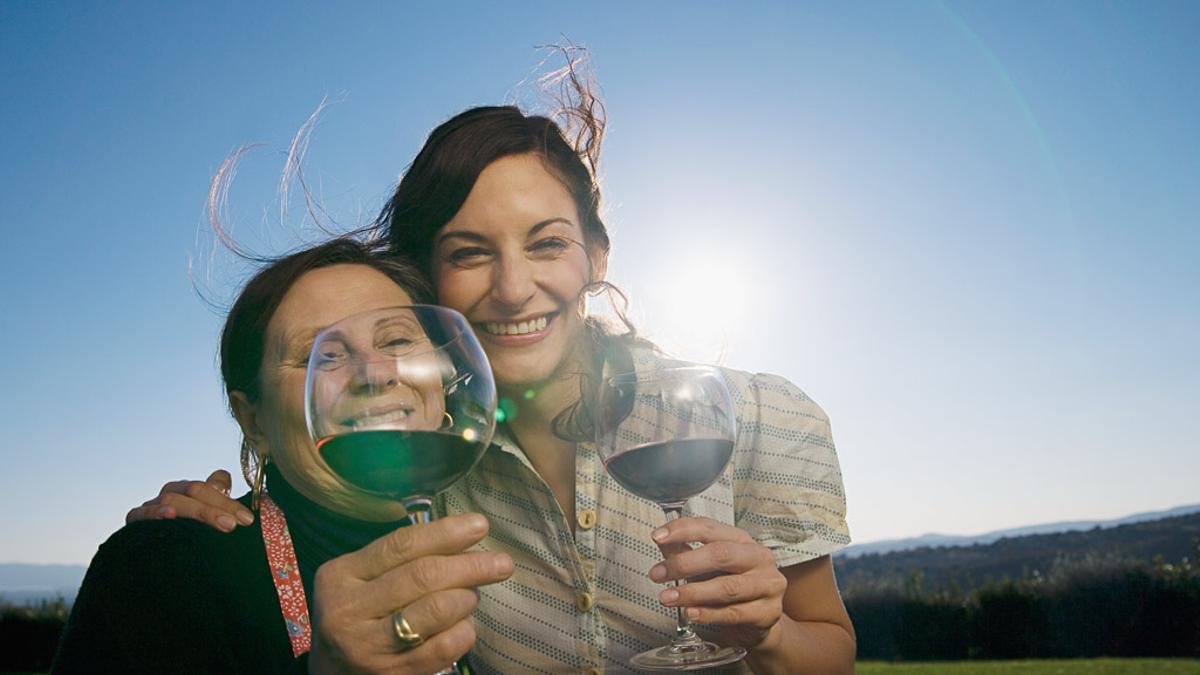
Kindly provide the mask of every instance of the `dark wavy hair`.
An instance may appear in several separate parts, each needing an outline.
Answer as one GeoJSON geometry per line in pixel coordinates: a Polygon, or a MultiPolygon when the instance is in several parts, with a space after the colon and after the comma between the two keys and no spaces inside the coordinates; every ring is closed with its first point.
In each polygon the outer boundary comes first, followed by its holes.
{"type": "Polygon", "coordinates": [[[586,56],[581,47],[555,48],[567,59],[567,65],[540,78],[543,86],[559,107],[550,117],[524,113],[515,106],[487,106],[468,109],[435,128],[405,173],[374,224],[383,239],[387,240],[392,253],[412,259],[427,275],[432,273],[431,259],[435,233],[459,211],[483,169],[503,157],[533,153],[541,158],[549,172],[561,181],[575,201],[587,245],[607,254],[610,245],[607,229],[600,216],[601,197],[597,176],[601,146],[605,127],[604,109],[585,64],[586,56]]]}
{"type": "MultiPolygon", "coordinates": [[[[592,252],[608,253],[611,241],[601,215],[601,194],[597,174],[605,125],[604,109],[586,65],[586,53],[573,45],[551,48],[566,59],[567,65],[540,78],[544,90],[559,108],[549,116],[524,113],[515,106],[489,106],[467,109],[434,129],[404,175],[372,227],[377,237],[386,242],[391,253],[412,259],[431,279],[434,236],[461,208],[482,171],[496,160],[515,155],[534,154],[540,157],[546,169],[562,183],[575,202],[586,244],[592,252]]],[[[610,283],[601,280],[584,288],[583,295],[610,294],[621,327],[590,320],[586,323],[590,359],[580,377],[580,398],[556,417],[552,425],[557,436],[574,441],[590,439],[594,434],[594,399],[599,377],[608,362],[628,363],[628,349],[635,344],[653,348],[652,343],[637,337],[633,326],[625,316],[626,297],[610,283]]]]}

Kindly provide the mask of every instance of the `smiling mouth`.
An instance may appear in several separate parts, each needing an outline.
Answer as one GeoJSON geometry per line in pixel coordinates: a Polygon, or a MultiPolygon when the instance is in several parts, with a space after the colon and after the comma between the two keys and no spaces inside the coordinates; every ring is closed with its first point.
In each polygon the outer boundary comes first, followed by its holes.
{"type": "Polygon", "coordinates": [[[532,319],[519,322],[485,322],[478,324],[486,333],[499,336],[514,335],[523,335],[540,332],[545,329],[557,313],[551,313],[532,319]]]}
{"type": "Polygon", "coordinates": [[[370,408],[363,410],[352,416],[339,420],[339,425],[352,430],[389,425],[405,422],[414,412],[414,407],[402,405],[379,408],[370,408]]]}

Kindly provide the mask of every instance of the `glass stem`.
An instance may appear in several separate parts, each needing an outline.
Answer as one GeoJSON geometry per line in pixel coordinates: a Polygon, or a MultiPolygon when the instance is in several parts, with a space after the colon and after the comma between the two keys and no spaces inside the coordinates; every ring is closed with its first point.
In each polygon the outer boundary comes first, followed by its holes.
{"type": "MultiPolygon", "coordinates": [[[[405,500],[404,504],[410,525],[415,525],[429,523],[433,520],[432,509],[432,500],[428,498],[414,498],[405,500]]],[[[456,661],[449,667],[440,670],[434,675],[458,675],[462,672],[470,672],[469,666],[463,666],[466,662],[465,658],[461,661],[456,661]]]]}
{"type": "MultiPolygon", "coordinates": [[[[699,642],[699,638],[692,629],[684,607],[680,606],[676,608],[677,624],[674,638],[672,643],[675,647],[699,642]]],[[[682,506],[664,506],[663,510],[666,516],[666,522],[669,523],[681,516],[682,506]]],[[[677,579],[671,584],[677,589],[687,583],[685,579],[677,579]]]]}
{"type": "Polygon", "coordinates": [[[428,523],[432,521],[432,500],[427,498],[416,498],[414,499],[406,500],[404,504],[410,524],[414,525],[428,523]]]}

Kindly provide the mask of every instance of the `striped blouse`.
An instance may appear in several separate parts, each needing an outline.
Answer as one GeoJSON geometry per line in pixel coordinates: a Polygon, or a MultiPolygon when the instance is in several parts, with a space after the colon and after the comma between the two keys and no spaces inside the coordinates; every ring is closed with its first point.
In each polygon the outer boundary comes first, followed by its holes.
{"type": "MultiPolygon", "coordinates": [[[[649,533],[665,521],[660,506],[630,494],[609,476],[593,446],[583,442],[576,449],[576,527],[574,533],[550,489],[503,428],[473,473],[441,495],[439,507],[447,513],[478,512],[489,517],[491,532],[478,548],[507,551],[515,559],[515,572],[508,581],[483,588],[475,617],[478,641],[471,655],[471,666],[479,673],[632,673],[627,661],[636,653],[666,644],[674,632],[674,611],[656,600],[663,586],[649,579],[648,570],[663,558],[649,533]]],[[[738,430],[733,457],[723,475],[707,490],[689,501],[683,515],[704,516],[740,527],[773,552],[781,568],[828,554],[849,543],[842,478],[826,415],[802,391],[781,377],[721,369],[735,404],[738,430]]],[[[645,349],[634,352],[635,369],[658,367],[671,364],[645,349]]],[[[750,672],[742,663],[719,672],[750,672]]],[[[703,637],[713,635],[703,625],[696,628],[703,637]]]]}

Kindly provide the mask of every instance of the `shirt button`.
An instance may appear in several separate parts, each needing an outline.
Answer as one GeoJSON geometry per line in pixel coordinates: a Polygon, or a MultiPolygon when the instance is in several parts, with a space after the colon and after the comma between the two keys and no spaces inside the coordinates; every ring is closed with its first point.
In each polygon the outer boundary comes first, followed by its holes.
{"type": "Polygon", "coordinates": [[[594,527],[597,521],[597,513],[593,510],[584,510],[577,515],[578,526],[585,530],[589,530],[594,527]]]}
{"type": "Polygon", "coordinates": [[[593,596],[587,592],[581,592],[577,597],[577,606],[581,612],[587,612],[593,607],[594,603],[593,596]]]}

